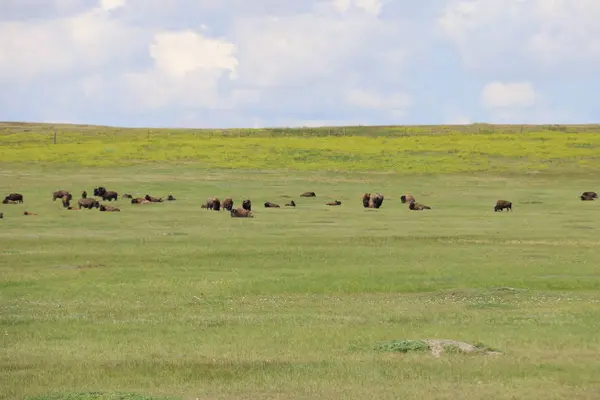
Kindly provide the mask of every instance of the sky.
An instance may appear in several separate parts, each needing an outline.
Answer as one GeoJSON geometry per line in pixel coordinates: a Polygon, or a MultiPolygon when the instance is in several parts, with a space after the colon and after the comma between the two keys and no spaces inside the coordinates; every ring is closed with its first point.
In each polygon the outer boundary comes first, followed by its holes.
{"type": "Polygon", "coordinates": [[[599,123],[600,109],[600,0],[237,0],[0,0],[0,120],[99,124],[117,126],[216,128],[289,126],[496,123],[599,123]]]}

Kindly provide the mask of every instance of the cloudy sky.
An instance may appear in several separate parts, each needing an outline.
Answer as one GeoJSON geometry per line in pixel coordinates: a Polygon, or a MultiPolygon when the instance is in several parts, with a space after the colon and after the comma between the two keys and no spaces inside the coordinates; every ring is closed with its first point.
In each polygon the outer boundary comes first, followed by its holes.
{"type": "Polygon", "coordinates": [[[600,109],[600,0],[129,0],[0,0],[0,120],[67,122],[126,126],[237,127],[370,124],[431,124],[481,122],[548,123],[576,123],[599,122],[600,109]]]}

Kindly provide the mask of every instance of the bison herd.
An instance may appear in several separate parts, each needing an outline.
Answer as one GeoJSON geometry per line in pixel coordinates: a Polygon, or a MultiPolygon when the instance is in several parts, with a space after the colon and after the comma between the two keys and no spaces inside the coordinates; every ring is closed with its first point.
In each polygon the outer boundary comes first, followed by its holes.
{"type": "MultiPolygon", "coordinates": [[[[70,205],[73,197],[69,190],[56,190],[52,195],[52,201],[60,199],[64,208],[68,210],[97,209],[102,212],[119,212],[120,208],[100,203],[100,201],[109,202],[118,201],[119,195],[116,191],[110,191],[103,187],[98,187],[93,190],[93,197],[88,197],[87,191],[83,191],[76,207],[70,205]]],[[[204,209],[216,211],[224,210],[229,211],[231,217],[253,218],[251,200],[244,199],[240,207],[234,209],[234,200],[229,197],[222,201],[217,197],[209,197],[200,207],[204,209]]],[[[383,204],[385,195],[378,193],[364,193],[361,197],[363,207],[367,209],[379,209],[383,204]]],[[[404,194],[399,197],[402,204],[408,203],[408,209],[414,211],[431,210],[430,206],[416,202],[415,196],[409,194],[404,194]]],[[[120,198],[131,199],[131,204],[138,205],[164,202],[163,197],[158,198],[147,194],[143,197],[134,197],[129,194],[123,194],[120,198]]],[[[11,193],[3,199],[2,204],[18,204],[24,202],[23,194],[11,193]]],[[[512,212],[512,202],[498,199],[494,207],[494,212],[506,210],[512,212]]],[[[580,195],[581,201],[591,201],[599,198],[597,193],[586,191],[580,195]]],[[[268,201],[264,203],[264,208],[280,208],[279,204],[268,201]]],[[[338,200],[325,202],[325,206],[339,206],[343,203],[338,200]]],[[[316,197],[315,192],[304,192],[299,197],[316,197]]],[[[295,201],[291,200],[285,207],[296,207],[295,201]]],[[[166,201],[176,201],[174,197],[169,194],[166,201]]],[[[23,215],[37,215],[36,213],[25,211],[23,215]]],[[[0,219],[4,219],[4,214],[0,211],[0,219]]]]}

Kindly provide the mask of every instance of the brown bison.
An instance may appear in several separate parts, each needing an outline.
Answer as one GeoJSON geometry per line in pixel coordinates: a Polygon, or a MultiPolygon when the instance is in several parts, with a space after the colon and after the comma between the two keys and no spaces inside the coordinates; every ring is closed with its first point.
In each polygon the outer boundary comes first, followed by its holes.
{"type": "Polygon", "coordinates": [[[494,205],[494,210],[495,212],[504,210],[505,209],[508,211],[512,211],[512,202],[504,200],[497,200],[495,207],[494,205]]]}
{"type": "Polygon", "coordinates": [[[231,211],[233,209],[233,205],[234,203],[232,198],[225,198],[221,204],[223,210],[231,211]]]}
{"type": "Polygon", "coordinates": [[[413,201],[410,202],[408,208],[411,210],[430,210],[431,208],[432,207],[418,203],[413,200],[413,201]]]}
{"type": "Polygon", "coordinates": [[[583,201],[592,201],[598,198],[598,196],[596,192],[583,192],[580,198],[583,201]]]}
{"type": "Polygon", "coordinates": [[[105,205],[103,205],[103,204],[99,206],[99,211],[106,212],[119,212],[120,210],[119,208],[105,205]]]}
{"type": "Polygon", "coordinates": [[[25,211],[23,215],[27,215],[25,216],[32,215],[37,215],[37,214],[33,212],[25,211]]]}
{"type": "Polygon", "coordinates": [[[87,191],[84,190],[81,195],[81,198],[85,198],[83,199],[87,198],[88,194],[87,195],[87,191]]]}
{"type": "Polygon", "coordinates": [[[130,194],[124,194],[123,193],[122,198],[127,198],[131,199],[134,197],[130,194]]]}
{"type": "Polygon", "coordinates": [[[380,208],[384,200],[384,196],[381,194],[377,193],[374,195],[369,194],[371,193],[365,193],[362,197],[363,207],[366,208],[373,208],[377,209],[380,208]]]}
{"type": "Polygon", "coordinates": [[[118,199],[118,193],[114,191],[106,191],[99,197],[101,197],[103,201],[111,201],[113,200],[117,201],[118,199]]]}
{"type": "Polygon", "coordinates": [[[331,206],[338,206],[342,204],[341,201],[335,200],[336,201],[327,202],[326,205],[331,206]]]}
{"type": "Polygon", "coordinates": [[[141,198],[134,198],[131,200],[131,204],[148,204],[152,203],[148,200],[140,197],[141,198]]]}
{"type": "Polygon", "coordinates": [[[59,190],[53,193],[53,200],[54,202],[57,198],[61,198],[61,199],[65,196],[70,194],[68,191],[64,190],[59,190]]]}
{"type": "Polygon", "coordinates": [[[296,205],[294,201],[292,200],[291,199],[290,203],[285,204],[286,207],[295,207],[296,205]]]}
{"type": "MultiPolygon", "coordinates": [[[[21,203],[23,203],[23,195],[18,193],[10,193],[10,194],[6,196],[4,200],[7,201],[11,201],[21,203]]],[[[4,203],[7,204],[9,203],[4,203]]]]}
{"type": "Polygon", "coordinates": [[[205,203],[201,205],[201,208],[206,208],[204,209],[219,211],[221,207],[221,203],[219,199],[217,197],[213,197],[208,199],[205,203]]]}
{"type": "Polygon", "coordinates": [[[281,207],[277,204],[270,202],[265,202],[264,205],[265,208],[279,208],[281,207]]]}
{"type": "Polygon", "coordinates": [[[236,209],[232,209],[230,212],[231,217],[244,218],[253,218],[252,212],[249,210],[242,208],[238,208],[236,209]]]}
{"type": "Polygon", "coordinates": [[[416,201],[413,195],[407,194],[408,195],[404,195],[400,196],[400,199],[402,203],[410,203],[412,201],[416,201]]]}
{"type": "Polygon", "coordinates": [[[101,197],[107,191],[106,188],[101,186],[102,187],[94,188],[93,192],[94,196],[101,197]]]}
{"type": "Polygon", "coordinates": [[[244,199],[242,203],[242,208],[248,211],[251,211],[251,200],[247,199],[244,199]]]}
{"type": "Polygon", "coordinates": [[[300,195],[302,197],[316,197],[316,196],[315,192],[306,192],[300,195]]]}
{"type": "Polygon", "coordinates": [[[167,200],[170,201],[176,201],[176,197],[175,199],[171,194],[169,194],[167,200]]]}
{"type": "Polygon", "coordinates": [[[144,198],[144,199],[149,201],[150,202],[154,203],[159,202],[163,202],[163,198],[158,198],[151,196],[147,194],[146,194],[144,198]]]}
{"type": "Polygon", "coordinates": [[[95,208],[99,208],[99,202],[96,200],[92,198],[87,198],[83,199],[83,198],[78,201],[79,208],[83,208],[90,209],[95,208]]]}
{"type": "Polygon", "coordinates": [[[63,198],[61,200],[64,208],[69,208],[70,206],[70,201],[72,197],[70,194],[66,196],[61,197],[63,198]]]}

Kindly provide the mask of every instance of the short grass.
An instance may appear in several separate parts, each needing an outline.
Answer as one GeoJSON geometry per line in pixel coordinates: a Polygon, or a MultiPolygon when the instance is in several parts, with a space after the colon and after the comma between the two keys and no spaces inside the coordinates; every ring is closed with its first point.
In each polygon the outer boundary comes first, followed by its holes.
{"type": "MultiPolygon", "coordinates": [[[[68,400],[233,399],[364,398],[389,399],[565,399],[597,399],[600,394],[600,338],[599,203],[579,201],[578,193],[597,189],[597,176],[577,167],[520,175],[517,158],[512,175],[463,173],[425,175],[205,168],[201,163],[151,163],[100,167],[55,163],[25,165],[2,158],[0,194],[16,191],[25,194],[24,205],[0,205],[0,314],[0,397],[5,399],[68,400]],[[89,192],[97,185],[135,195],[176,196],[177,202],[137,206],[119,199],[120,213],[62,210],[59,201],[52,202],[50,193],[60,188],[89,192]],[[500,356],[469,355],[450,352],[437,358],[424,351],[382,351],[381,343],[429,338],[452,339],[486,346],[504,353],[500,356]],[[255,219],[231,219],[227,213],[199,209],[202,201],[211,195],[253,200],[255,219]],[[363,210],[359,197],[364,191],[385,193],[386,199],[380,210],[363,210]],[[415,194],[418,200],[433,207],[432,211],[412,212],[398,200],[403,191],[415,194]],[[514,212],[493,213],[496,199],[512,200],[514,212]],[[284,204],[292,198],[297,208],[263,209],[263,201],[284,204]],[[324,202],[335,199],[343,201],[340,207],[325,207],[324,202]],[[300,192],[315,191],[318,198],[300,198],[300,192]],[[37,212],[37,216],[22,216],[24,210],[37,212]]],[[[30,145],[25,144],[2,150],[6,155],[30,145]]]]}

